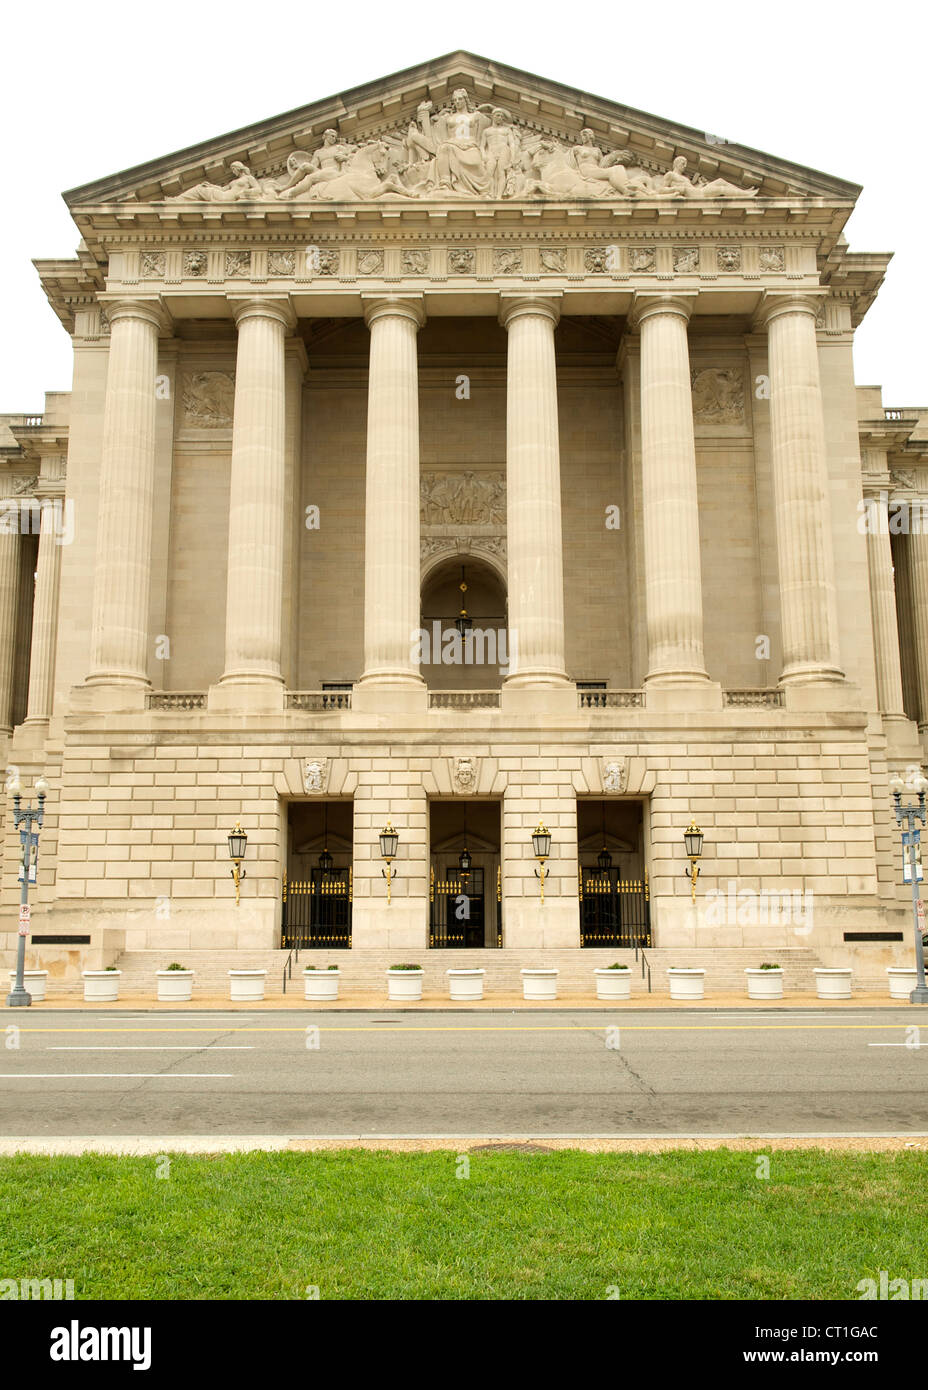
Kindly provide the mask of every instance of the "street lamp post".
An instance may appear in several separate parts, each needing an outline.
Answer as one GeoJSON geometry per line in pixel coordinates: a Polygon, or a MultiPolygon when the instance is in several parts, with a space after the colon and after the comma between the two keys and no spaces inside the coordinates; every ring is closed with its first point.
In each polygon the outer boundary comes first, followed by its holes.
{"type": "Polygon", "coordinates": [[[24,987],[25,945],[29,927],[30,912],[29,903],[29,885],[30,869],[37,858],[38,832],[43,824],[45,800],[49,786],[43,776],[39,778],[35,788],[38,799],[37,810],[30,804],[23,810],[21,803],[21,783],[16,776],[9,785],[9,790],[12,794],[15,825],[19,830],[22,849],[22,883],[21,890],[16,975],[15,984],[6,1001],[8,1007],[29,1007],[33,999],[24,987]],[[33,822],[38,828],[37,832],[32,830],[33,822]]]}
{"type": "Polygon", "coordinates": [[[908,789],[918,795],[918,806],[910,802],[903,807],[901,798],[906,785],[898,774],[892,777],[889,784],[893,795],[897,824],[907,826],[907,844],[911,878],[913,921],[915,933],[917,983],[909,998],[912,1003],[928,1004],[928,988],[926,984],[923,939],[923,907],[920,901],[917,850],[919,841],[916,826],[926,822],[925,794],[928,789],[928,782],[919,769],[915,768],[909,778],[908,789]]]}

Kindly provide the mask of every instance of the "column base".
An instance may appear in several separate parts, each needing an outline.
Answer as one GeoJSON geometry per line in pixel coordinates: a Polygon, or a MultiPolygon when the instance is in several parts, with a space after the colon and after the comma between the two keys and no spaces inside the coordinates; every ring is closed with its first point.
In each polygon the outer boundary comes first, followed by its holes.
{"type": "Polygon", "coordinates": [[[797,663],[784,667],[780,677],[779,684],[784,687],[788,685],[839,684],[846,682],[845,673],[838,667],[818,663],[797,663]]]}
{"type": "Polygon", "coordinates": [[[282,678],[242,677],[223,677],[218,684],[209,688],[207,698],[207,708],[210,713],[244,714],[259,713],[283,713],[285,688],[282,678]]]}
{"type": "Polygon", "coordinates": [[[859,688],[855,684],[843,680],[823,680],[810,683],[788,683],[782,686],[787,711],[808,712],[860,711],[863,705],[859,688]]]}
{"type": "Polygon", "coordinates": [[[26,750],[39,749],[43,747],[48,737],[49,723],[49,718],[34,717],[26,719],[17,729],[14,742],[16,747],[26,750]]]}
{"type": "Polygon", "coordinates": [[[70,705],[72,712],[115,712],[144,710],[147,705],[147,697],[151,690],[150,682],[134,678],[106,677],[89,677],[83,685],[72,687],[70,705]]]}

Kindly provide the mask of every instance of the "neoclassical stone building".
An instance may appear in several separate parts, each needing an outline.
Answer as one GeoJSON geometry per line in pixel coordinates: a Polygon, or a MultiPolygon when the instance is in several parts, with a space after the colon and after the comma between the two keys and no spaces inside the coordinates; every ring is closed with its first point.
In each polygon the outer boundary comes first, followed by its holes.
{"type": "MultiPolygon", "coordinates": [[[[0,725],[25,788],[43,771],[51,785],[35,888],[30,959],[114,961],[123,950],[270,949],[294,939],[408,956],[447,945],[540,951],[585,946],[811,948],[824,960],[877,968],[912,949],[887,780],[892,770],[925,761],[928,738],[928,534],[892,524],[900,503],[928,499],[928,411],[883,409],[879,389],[854,385],[852,337],[877,293],[890,257],[851,251],[843,234],[858,186],[461,52],[67,193],[81,241],[74,259],[36,262],[46,293],[74,345],[73,391],[49,397],[43,417],[5,417],[0,442],[6,499],[0,549],[0,725]],[[237,905],[225,836],[239,822],[249,837],[237,905]],[[705,834],[700,877],[692,886],[682,833],[694,819],[705,834]],[[531,837],[541,821],[552,838],[542,885],[531,837]],[[387,883],[379,838],[388,821],[399,836],[387,883]]],[[[16,944],[17,838],[7,816],[2,893],[6,946],[16,944]]]]}

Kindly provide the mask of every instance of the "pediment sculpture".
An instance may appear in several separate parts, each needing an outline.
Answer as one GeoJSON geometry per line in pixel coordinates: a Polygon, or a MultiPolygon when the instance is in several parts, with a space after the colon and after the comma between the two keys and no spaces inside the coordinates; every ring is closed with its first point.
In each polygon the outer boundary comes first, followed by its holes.
{"type": "Polygon", "coordinates": [[[505,108],[491,104],[475,106],[464,87],[456,89],[449,104],[436,111],[432,102],[423,101],[406,129],[359,142],[343,138],[335,128],[326,130],[316,151],[293,150],[282,174],[258,179],[241,160],[231,163],[232,180],[227,184],[201,183],[177,196],[178,201],[229,203],[259,201],[299,202],[426,198],[499,200],[514,199],[742,199],[757,196],[756,187],[740,187],[724,179],[687,174],[687,159],[679,155],[665,173],[652,173],[637,165],[632,151],[604,150],[591,129],[584,128],[575,144],[520,126],[505,108]]]}

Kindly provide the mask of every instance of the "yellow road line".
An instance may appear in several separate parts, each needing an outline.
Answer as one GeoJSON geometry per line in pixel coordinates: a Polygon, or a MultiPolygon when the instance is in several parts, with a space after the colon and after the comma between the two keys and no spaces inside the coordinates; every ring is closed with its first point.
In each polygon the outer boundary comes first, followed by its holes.
{"type": "MultiPolygon", "coordinates": [[[[781,1024],[711,1025],[638,1025],[622,1024],[618,1015],[618,1022],[576,1025],[534,1026],[511,1025],[507,1026],[392,1026],[388,1033],[411,1032],[436,1033],[506,1033],[603,1031],[607,1027],[619,1027],[626,1032],[687,1031],[704,1032],[729,1031],[880,1031],[908,1027],[902,1023],[852,1025],[840,1024],[781,1024]]],[[[372,1026],[338,1026],[310,1024],[296,1027],[235,1027],[223,1026],[192,1028],[31,1028],[21,1025],[21,1031],[28,1034],[89,1033],[156,1033],[160,1034],[209,1033],[304,1033],[308,1026],[318,1027],[320,1032],[367,1033],[375,1031],[372,1026]]]]}

